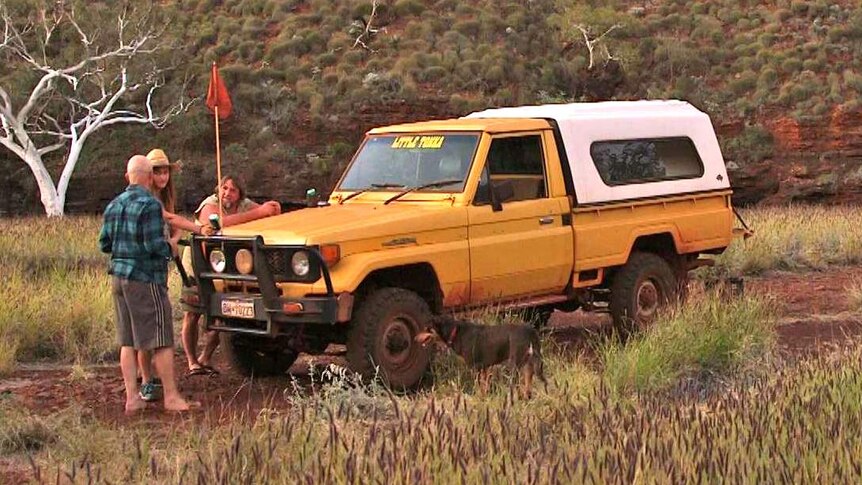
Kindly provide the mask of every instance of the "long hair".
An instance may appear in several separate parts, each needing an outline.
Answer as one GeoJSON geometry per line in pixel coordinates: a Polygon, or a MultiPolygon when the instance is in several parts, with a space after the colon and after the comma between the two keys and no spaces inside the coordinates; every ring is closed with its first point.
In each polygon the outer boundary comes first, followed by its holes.
{"type": "Polygon", "coordinates": [[[239,194],[239,201],[242,201],[245,197],[246,194],[244,181],[232,175],[225,175],[214,189],[216,197],[218,197],[220,193],[220,188],[228,181],[232,181],[239,194]]]}
{"type": "Polygon", "coordinates": [[[169,169],[169,178],[167,184],[163,189],[159,190],[153,184],[153,191],[157,198],[162,204],[163,208],[168,212],[175,213],[175,206],[176,196],[173,181],[173,173],[171,169],[169,169]]]}

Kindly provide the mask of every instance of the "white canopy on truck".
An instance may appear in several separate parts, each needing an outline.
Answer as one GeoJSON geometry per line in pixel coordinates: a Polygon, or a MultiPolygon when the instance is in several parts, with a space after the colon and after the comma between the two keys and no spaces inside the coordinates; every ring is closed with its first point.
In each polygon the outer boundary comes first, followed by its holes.
{"type": "Polygon", "coordinates": [[[730,188],[725,165],[709,116],[687,102],[674,100],[661,101],[623,101],[545,105],[491,109],[469,114],[467,118],[536,118],[554,120],[559,128],[573,181],[578,205],[610,202],[659,196],[726,189],[730,188]],[[590,152],[594,143],[633,140],[686,138],[691,140],[703,164],[703,172],[700,176],[633,183],[607,184],[602,178],[590,152]]]}

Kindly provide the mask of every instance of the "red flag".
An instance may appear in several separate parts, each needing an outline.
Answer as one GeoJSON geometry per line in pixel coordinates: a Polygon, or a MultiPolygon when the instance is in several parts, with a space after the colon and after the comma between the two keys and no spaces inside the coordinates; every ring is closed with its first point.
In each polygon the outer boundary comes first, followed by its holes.
{"type": "Polygon", "coordinates": [[[216,63],[212,63],[212,68],[211,77],[208,89],[206,104],[209,109],[214,112],[218,107],[218,115],[219,119],[225,119],[230,116],[232,109],[232,103],[225,85],[220,77],[216,63]]]}

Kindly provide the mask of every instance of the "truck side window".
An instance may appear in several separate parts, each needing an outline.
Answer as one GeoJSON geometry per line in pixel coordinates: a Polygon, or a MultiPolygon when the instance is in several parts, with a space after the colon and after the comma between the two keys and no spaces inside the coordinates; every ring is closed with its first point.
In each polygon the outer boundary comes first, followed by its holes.
{"type": "Polygon", "coordinates": [[[486,165],[489,169],[491,184],[495,186],[506,184],[512,185],[514,196],[502,202],[508,202],[543,198],[547,197],[547,187],[544,169],[544,159],[541,136],[537,135],[497,138],[493,140],[490,147],[486,165]]]}
{"type": "Polygon", "coordinates": [[[590,148],[591,157],[602,179],[608,186],[701,177],[704,173],[704,166],[692,141],[685,136],[675,138],[627,140],[594,142],[590,148]]]}

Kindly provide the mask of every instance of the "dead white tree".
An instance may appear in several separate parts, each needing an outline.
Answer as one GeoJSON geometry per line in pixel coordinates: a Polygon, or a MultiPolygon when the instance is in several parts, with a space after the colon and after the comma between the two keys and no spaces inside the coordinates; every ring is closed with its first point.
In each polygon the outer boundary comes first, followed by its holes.
{"type": "Polygon", "coordinates": [[[164,85],[163,71],[155,67],[143,69],[133,62],[137,57],[155,52],[159,47],[157,41],[162,32],[147,24],[146,15],[132,15],[125,7],[116,13],[116,26],[111,29],[111,42],[103,42],[98,27],[86,32],[72,10],[59,0],[51,10],[46,9],[32,13],[27,19],[15,18],[0,0],[0,20],[2,24],[2,37],[0,41],[0,62],[18,70],[26,69],[39,75],[28,95],[10,91],[0,84],[0,143],[16,155],[30,168],[40,191],[41,201],[48,216],[63,216],[69,183],[87,139],[101,128],[124,123],[147,124],[161,128],[172,118],[187,109],[189,104],[181,98],[159,113],[153,108],[155,92],[164,85]],[[61,65],[48,54],[52,49],[68,47],[53,45],[62,29],[77,38],[78,63],[61,65]],[[64,148],[68,150],[56,185],[45,163],[45,156],[64,148]],[[130,108],[127,98],[133,93],[146,91],[144,105],[136,109],[130,108]],[[15,99],[20,100],[20,107],[16,111],[15,99]]]}
{"type": "MultiPolygon", "coordinates": [[[[614,30],[623,26],[620,24],[615,24],[610,27],[603,33],[597,37],[590,39],[591,33],[591,27],[580,24],[576,24],[575,27],[582,33],[589,56],[589,61],[588,70],[592,69],[594,65],[594,51],[603,38],[614,30]]],[[[605,56],[607,60],[613,60],[615,59],[610,53],[606,45],[604,44],[600,44],[601,52],[605,56]]]]}
{"type": "Polygon", "coordinates": [[[371,40],[381,29],[374,28],[373,25],[378,6],[378,0],[372,0],[372,9],[369,16],[369,18],[366,22],[362,17],[356,18],[356,22],[359,23],[359,26],[362,30],[357,37],[352,47],[355,48],[359,46],[371,52],[376,52],[367,45],[371,40]]]}

